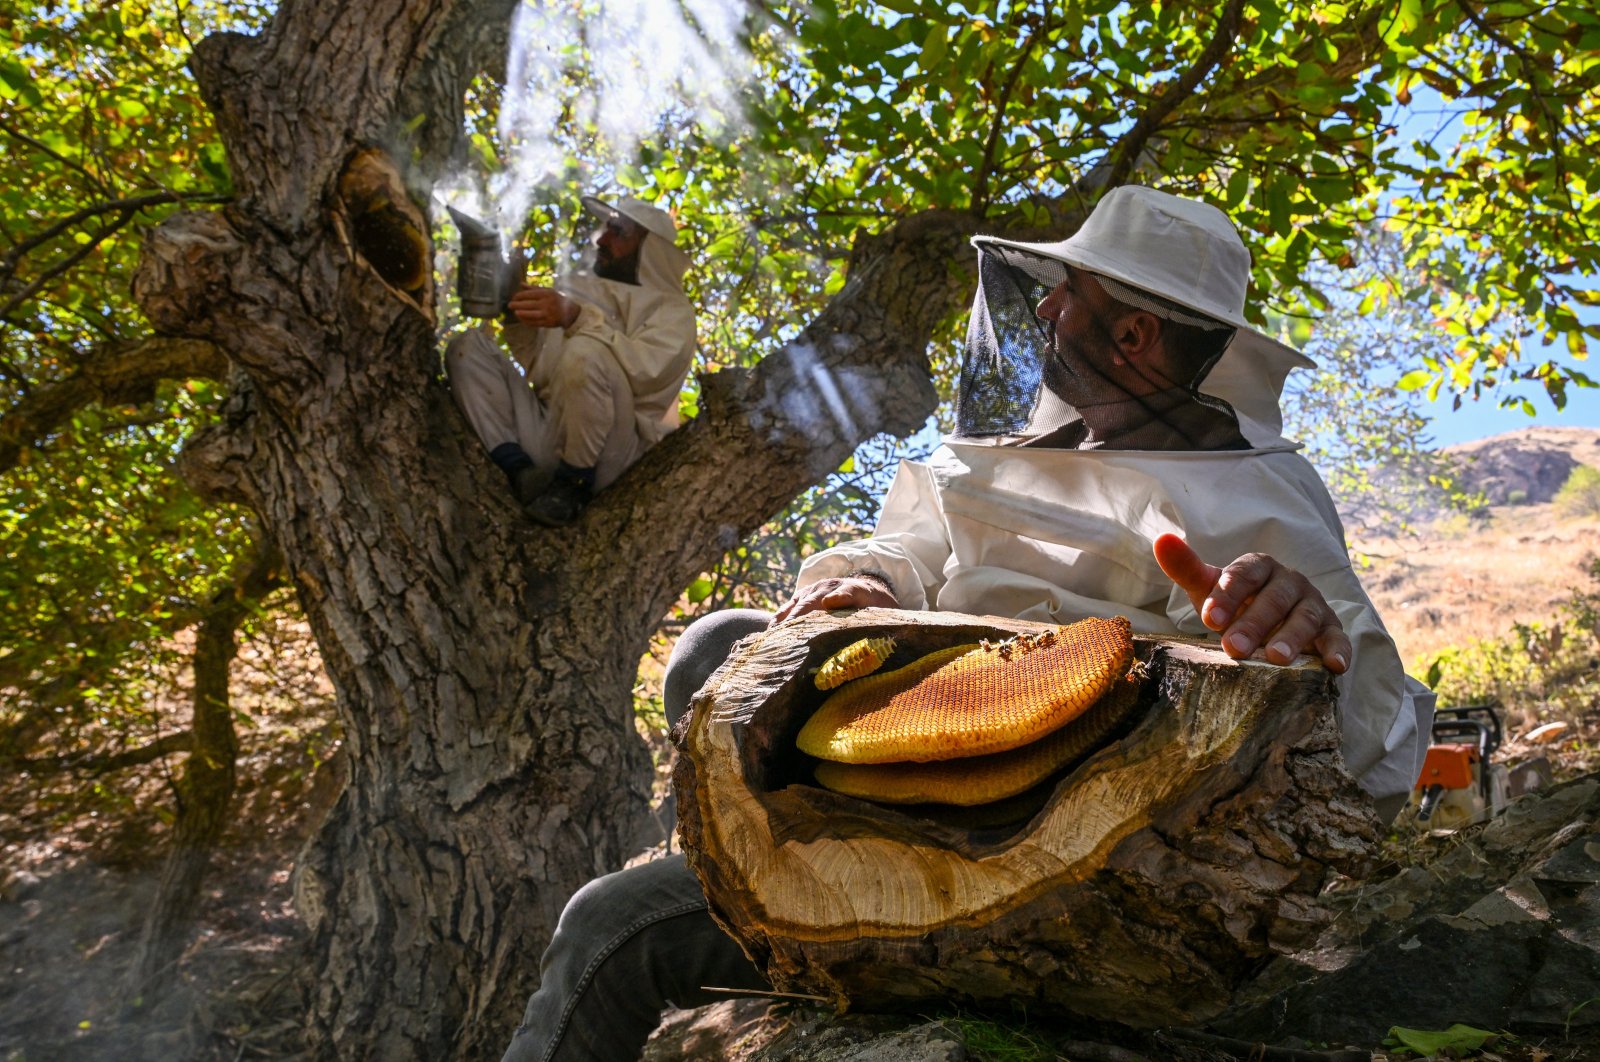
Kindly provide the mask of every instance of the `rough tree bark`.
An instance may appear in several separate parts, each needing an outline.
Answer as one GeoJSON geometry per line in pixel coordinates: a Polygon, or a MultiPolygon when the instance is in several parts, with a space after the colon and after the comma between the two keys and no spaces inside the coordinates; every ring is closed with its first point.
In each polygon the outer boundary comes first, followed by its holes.
{"type": "Polygon", "coordinates": [[[780,989],[816,994],[853,1009],[898,1009],[930,1003],[1025,1006],[1031,1015],[1067,1014],[1144,1026],[1202,1023],[1226,1009],[1236,988],[1272,954],[1309,946],[1329,918],[1316,901],[1331,872],[1361,873],[1371,865],[1379,833],[1372,807],[1339,758],[1333,677],[1309,658],[1294,668],[1232,661],[1215,648],[1171,639],[1139,639],[1141,703],[1125,729],[1072,770],[1008,801],[972,809],[882,805],[829,792],[811,780],[812,761],[795,749],[795,735],[824,698],[807,676],[831,653],[860,637],[894,637],[896,667],[940,648],[1048,629],[1045,625],[951,614],[868,609],[855,614],[812,614],[744,641],[697,695],[675,774],[683,846],[717,916],[780,989]]]}
{"type": "Polygon", "coordinates": [[[193,717],[188,757],[174,790],[177,808],[172,843],[152,905],[144,921],[139,948],[125,978],[124,998],[147,1001],[167,985],[188,937],[200,891],[212,853],[227,827],[236,781],[237,741],[229,693],[230,667],[238,651],[237,628],[261,599],[279,584],[279,557],[271,546],[258,542],[253,551],[242,558],[229,582],[216,593],[198,625],[193,660],[193,717]]]}

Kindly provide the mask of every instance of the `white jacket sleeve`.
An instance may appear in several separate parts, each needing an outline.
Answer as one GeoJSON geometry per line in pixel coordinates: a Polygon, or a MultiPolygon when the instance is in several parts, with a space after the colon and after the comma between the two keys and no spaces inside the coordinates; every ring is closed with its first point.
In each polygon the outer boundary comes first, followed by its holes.
{"type": "MultiPolygon", "coordinates": [[[[1184,515],[1184,535],[1207,562],[1223,567],[1247,552],[1263,552],[1308,577],[1335,612],[1354,650],[1347,670],[1338,680],[1343,753],[1349,770],[1372,795],[1381,797],[1408,790],[1415,781],[1427,743],[1398,653],[1349,562],[1337,513],[1318,476],[1299,455],[1283,453],[1241,468],[1237,479],[1210,485],[1216,496],[1229,500],[1225,507],[1191,507],[1184,515]],[[1247,476],[1249,469],[1266,473],[1247,476]]],[[[1168,601],[1168,618],[1184,632],[1209,636],[1186,593],[1174,586],[1168,601]]]]}
{"type": "Polygon", "coordinates": [[[685,300],[641,293],[631,300],[625,311],[625,323],[615,328],[597,307],[580,299],[580,313],[567,332],[568,337],[584,336],[597,340],[609,350],[626,377],[634,395],[645,395],[679,385],[686,375],[692,362],[695,344],[695,320],[692,306],[685,300]]]}
{"type": "Polygon", "coordinates": [[[920,462],[902,461],[885,499],[876,530],[871,538],[844,543],[813,555],[802,564],[795,590],[828,578],[841,577],[853,570],[867,569],[879,571],[889,578],[902,609],[934,609],[952,548],[928,467],[920,462]]]}

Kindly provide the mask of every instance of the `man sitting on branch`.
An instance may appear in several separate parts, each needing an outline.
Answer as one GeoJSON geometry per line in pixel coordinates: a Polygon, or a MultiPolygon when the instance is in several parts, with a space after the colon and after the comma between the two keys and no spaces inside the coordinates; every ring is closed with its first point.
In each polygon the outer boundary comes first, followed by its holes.
{"type": "Polygon", "coordinates": [[[483,326],[458,335],[446,348],[446,369],[455,398],[496,465],[506,473],[515,497],[533,519],[550,527],[572,523],[591,499],[679,423],[678,402],[696,347],[695,316],[682,284],[690,259],[676,244],[676,225],[665,211],[630,197],[611,205],[595,197],[583,197],[584,208],[604,223],[596,236],[591,266],[550,286],[522,286],[510,297],[504,337],[520,373],[483,326]]]}

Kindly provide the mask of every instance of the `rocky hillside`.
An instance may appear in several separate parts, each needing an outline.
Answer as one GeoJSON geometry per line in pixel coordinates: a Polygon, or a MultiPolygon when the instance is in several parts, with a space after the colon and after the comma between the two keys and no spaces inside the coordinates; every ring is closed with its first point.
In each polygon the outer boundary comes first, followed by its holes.
{"type": "Polygon", "coordinates": [[[1535,426],[1445,448],[1445,452],[1460,459],[1463,484],[1468,490],[1482,492],[1491,505],[1539,504],[1551,501],[1573,470],[1581,464],[1600,468],[1600,429],[1535,426]]]}

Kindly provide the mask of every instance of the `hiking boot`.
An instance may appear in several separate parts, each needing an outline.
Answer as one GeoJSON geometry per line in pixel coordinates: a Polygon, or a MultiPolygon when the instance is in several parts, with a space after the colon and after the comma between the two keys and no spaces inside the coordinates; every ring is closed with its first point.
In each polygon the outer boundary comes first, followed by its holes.
{"type": "Polygon", "coordinates": [[[526,507],[539,498],[549,486],[554,476],[552,471],[540,469],[533,465],[527,465],[510,473],[511,489],[514,497],[520,506],[526,507]]]}
{"type": "Polygon", "coordinates": [[[548,527],[567,526],[575,521],[592,498],[592,490],[580,482],[557,476],[544,492],[524,507],[526,514],[536,522],[548,527]]]}

